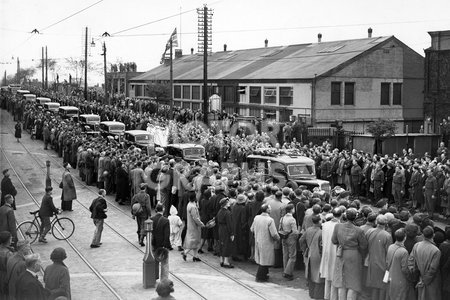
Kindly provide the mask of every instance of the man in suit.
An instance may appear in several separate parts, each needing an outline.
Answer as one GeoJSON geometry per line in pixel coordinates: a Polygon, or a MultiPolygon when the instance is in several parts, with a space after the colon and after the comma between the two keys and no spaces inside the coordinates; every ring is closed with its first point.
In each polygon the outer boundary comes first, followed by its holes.
{"type": "MultiPolygon", "coordinates": [[[[4,205],[5,201],[5,196],[9,194],[10,196],[11,194],[13,198],[17,195],[17,191],[11,181],[9,171],[10,170],[6,169],[2,171],[4,176],[1,182],[1,205],[4,205]]],[[[14,199],[12,206],[12,207],[15,211],[15,201],[14,199]]]]}
{"type": "Polygon", "coordinates": [[[52,196],[52,192],[53,188],[51,187],[46,187],[45,190],[46,193],[43,198],[41,202],[41,204],[39,212],[39,216],[41,220],[40,233],[39,242],[46,243],[47,243],[47,241],[45,237],[46,235],[49,231],[51,227],[50,217],[54,216],[53,215],[58,213],[59,211],[55,206],[53,202],[52,196]]]}
{"type": "Polygon", "coordinates": [[[131,200],[132,213],[133,217],[137,219],[137,231],[139,244],[142,246],[146,246],[143,241],[146,234],[144,228],[144,223],[151,215],[151,211],[150,196],[146,192],[146,184],[141,182],[140,188],[140,192],[135,194],[131,200]],[[134,208],[139,207],[139,210],[134,208]],[[140,205],[134,205],[138,203],[140,205]]]}
{"type": "Polygon", "coordinates": [[[16,300],[16,284],[21,275],[26,271],[25,256],[31,253],[31,249],[29,241],[25,240],[21,240],[17,242],[17,252],[7,260],[7,276],[8,284],[9,300],[16,300]]]}
{"type": "Polygon", "coordinates": [[[34,253],[29,255],[25,256],[25,262],[26,270],[18,279],[16,283],[16,292],[15,296],[17,300],[44,300],[49,298],[50,291],[44,288],[42,284],[38,279],[38,273],[41,267],[41,262],[39,254],[34,253]]]}
{"type": "Polygon", "coordinates": [[[6,195],[5,196],[5,203],[4,205],[0,207],[0,231],[7,231],[11,233],[12,239],[12,245],[15,246],[17,242],[17,238],[16,221],[14,211],[12,207],[14,200],[12,195],[8,194],[6,195]]]}
{"type": "Polygon", "coordinates": [[[98,193],[100,195],[95,199],[94,199],[90,206],[91,216],[96,227],[96,228],[92,242],[90,246],[92,248],[96,248],[100,247],[101,243],[101,236],[102,234],[104,221],[107,217],[106,213],[107,209],[107,204],[105,199],[106,193],[106,189],[100,189],[98,193]]]}
{"type": "Polygon", "coordinates": [[[162,247],[167,249],[172,250],[170,242],[170,223],[168,219],[163,214],[164,210],[164,206],[160,203],[158,203],[155,209],[156,213],[151,219],[153,222],[153,235],[152,244],[155,249],[162,247]]]}

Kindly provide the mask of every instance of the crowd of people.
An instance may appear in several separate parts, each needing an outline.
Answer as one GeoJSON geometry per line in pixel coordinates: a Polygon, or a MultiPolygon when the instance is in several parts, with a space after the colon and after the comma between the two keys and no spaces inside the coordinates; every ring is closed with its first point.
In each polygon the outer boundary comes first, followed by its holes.
{"type": "MultiPolygon", "coordinates": [[[[156,211],[154,234],[153,248],[178,249],[185,261],[188,253],[192,252],[194,262],[201,261],[201,254],[208,250],[218,257],[222,268],[234,268],[233,261],[250,260],[258,265],[256,280],[262,282],[269,280],[269,267],[283,268],[283,278],[294,281],[296,271],[303,263],[311,299],[355,299],[366,296],[375,299],[426,299],[450,299],[450,229],[442,230],[433,221],[439,213],[448,217],[450,213],[448,198],[450,194],[450,162],[445,144],[441,144],[434,157],[427,153],[418,158],[410,148],[397,155],[374,155],[355,150],[350,151],[334,149],[328,142],[318,145],[299,143],[291,131],[283,143],[272,143],[270,134],[260,133],[229,135],[219,130],[168,120],[166,116],[135,110],[136,106],[121,108],[92,103],[61,100],[64,104],[77,105],[82,113],[98,113],[103,120],[119,120],[125,123],[128,129],[140,128],[145,129],[149,123],[161,126],[169,126],[172,138],[184,142],[199,142],[205,146],[208,161],[203,164],[190,164],[159,151],[152,156],[134,147],[124,149],[116,140],[87,135],[73,120],[64,121],[58,116],[44,112],[25,102],[23,114],[15,114],[19,120],[24,120],[26,130],[36,126],[36,138],[41,139],[61,156],[66,164],[78,168],[80,178],[90,185],[95,184],[104,191],[100,197],[113,193],[120,204],[129,203],[137,224],[138,243],[144,245],[145,237],[142,223],[156,211]],[[297,153],[314,159],[317,177],[329,181],[333,189],[331,193],[318,190],[311,191],[290,181],[285,187],[278,187],[275,182],[261,182],[251,173],[230,176],[229,164],[243,169],[248,155],[260,147],[274,152],[284,149],[296,149],[297,153]]],[[[90,245],[100,246],[99,236],[90,245]]]]}

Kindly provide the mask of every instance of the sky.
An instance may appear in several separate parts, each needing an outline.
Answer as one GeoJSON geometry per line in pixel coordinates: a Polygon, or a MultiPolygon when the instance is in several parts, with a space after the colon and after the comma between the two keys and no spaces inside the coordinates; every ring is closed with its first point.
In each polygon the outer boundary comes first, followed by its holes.
{"type": "MultiPolygon", "coordinates": [[[[49,81],[53,80],[58,72],[60,80],[68,79],[69,73],[76,77],[73,70],[69,70],[66,65],[66,59],[80,60],[84,57],[85,26],[89,28],[89,45],[94,39],[95,47],[88,47],[90,54],[87,60],[94,63],[95,69],[88,74],[89,86],[102,82],[103,66],[102,43],[106,43],[108,68],[111,63],[135,62],[139,71],[147,71],[158,66],[167,41],[173,30],[177,27],[179,46],[185,54],[189,54],[192,47],[197,52],[197,8],[202,8],[204,4],[213,9],[212,26],[212,51],[222,51],[225,43],[232,50],[264,47],[264,39],[269,40],[269,46],[276,46],[317,42],[317,34],[322,33],[322,41],[330,41],[365,38],[369,27],[373,28],[373,36],[395,36],[423,56],[431,41],[428,31],[450,30],[450,1],[446,0],[379,0],[375,1],[361,0],[323,0],[319,1],[291,0],[168,0],[164,1],[144,0],[79,0],[75,1],[61,0],[0,0],[0,70],[2,79],[5,69],[8,75],[13,75],[17,69],[16,60],[19,56],[21,68],[36,67],[41,57],[41,47],[47,46],[48,57],[57,61],[56,71],[49,71],[49,81]],[[107,32],[112,36],[103,38],[103,32],[107,32]],[[40,34],[31,34],[35,28],[40,34]]],[[[41,74],[38,68],[35,78],[41,74]]]]}

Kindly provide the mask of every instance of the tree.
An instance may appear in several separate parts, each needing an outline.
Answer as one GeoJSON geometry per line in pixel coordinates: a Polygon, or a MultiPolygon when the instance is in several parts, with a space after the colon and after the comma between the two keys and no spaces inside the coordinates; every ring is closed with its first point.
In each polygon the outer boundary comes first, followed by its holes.
{"type": "Polygon", "coordinates": [[[381,153],[382,151],[382,146],[381,142],[386,139],[390,137],[395,135],[396,129],[396,125],[394,121],[381,119],[380,120],[370,123],[367,127],[367,132],[369,132],[375,139],[375,153],[381,153]]]}

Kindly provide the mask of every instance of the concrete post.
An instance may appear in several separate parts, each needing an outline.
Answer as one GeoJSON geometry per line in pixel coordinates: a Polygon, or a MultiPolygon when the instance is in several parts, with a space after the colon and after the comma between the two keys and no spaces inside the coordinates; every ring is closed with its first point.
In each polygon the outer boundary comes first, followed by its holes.
{"type": "Polygon", "coordinates": [[[50,162],[48,159],[46,162],[47,172],[46,176],[45,185],[47,187],[52,187],[50,175],[50,162]]]}
{"type": "Polygon", "coordinates": [[[153,255],[151,243],[152,239],[153,222],[150,218],[144,222],[144,228],[146,232],[147,237],[146,250],[145,255],[143,261],[143,287],[146,289],[155,287],[156,281],[159,277],[159,263],[155,259],[154,255],[153,255]]]}

